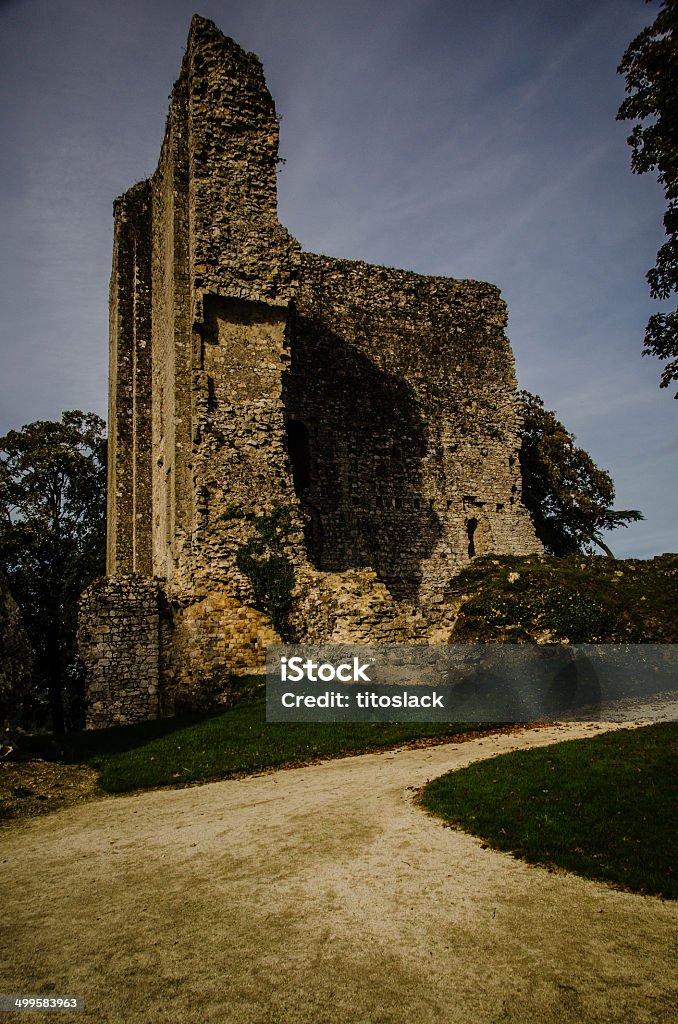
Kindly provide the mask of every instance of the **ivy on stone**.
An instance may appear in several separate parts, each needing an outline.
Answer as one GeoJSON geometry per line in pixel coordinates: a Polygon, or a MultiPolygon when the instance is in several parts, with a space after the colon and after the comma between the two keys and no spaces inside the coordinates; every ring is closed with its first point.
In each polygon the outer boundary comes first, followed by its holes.
{"type": "Polygon", "coordinates": [[[291,611],[295,581],[294,568],[286,552],[287,539],[291,525],[289,511],[281,507],[277,507],[267,514],[248,518],[252,525],[254,532],[250,539],[237,550],[235,559],[237,567],[248,579],[252,588],[255,607],[269,616],[272,624],[283,640],[288,641],[292,639],[289,617],[291,611]]]}

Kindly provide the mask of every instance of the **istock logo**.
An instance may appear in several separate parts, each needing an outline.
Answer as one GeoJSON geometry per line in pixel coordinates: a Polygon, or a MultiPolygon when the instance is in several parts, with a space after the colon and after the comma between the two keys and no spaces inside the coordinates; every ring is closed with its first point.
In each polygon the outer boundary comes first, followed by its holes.
{"type": "Polygon", "coordinates": [[[328,662],[316,662],[309,659],[305,660],[300,656],[287,657],[282,656],[280,664],[282,682],[298,682],[302,680],[329,682],[336,680],[343,682],[372,682],[367,673],[369,663],[360,663],[359,657],[354,657],[351,662],[343,662],[335,666],[328,662]]]}

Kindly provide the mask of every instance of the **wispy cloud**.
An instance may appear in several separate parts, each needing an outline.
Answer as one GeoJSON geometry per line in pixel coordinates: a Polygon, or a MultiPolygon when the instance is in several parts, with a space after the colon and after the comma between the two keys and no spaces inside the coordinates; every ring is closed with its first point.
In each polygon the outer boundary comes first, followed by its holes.
{"type": "MultiPolygon", "coordinates": [[[[493,0],[396,0],[388,6],[377,0],[248,0],[204,0],[200,11],[262,59],[282,120],[282,154],[288,161],[280,178],[280,217],[308,249],[428,272],[496,281],[509,303],[509,329],[521,382],[539,394],[618,482],[619,504],[642,507],[648,520],[616,535],[613,547],[631,555],[676,547],[673,517],[678,498],[675,467],[676,405],[657,387],[658,361],[640,358],[643,328],[651,307],[644,278],[661,238],[662,199],[652,181],[631,176],[624,128],[613,120],[623,87],[614,69],[626,45],[650,17],[638,0],[571,0],[566,5],[527,0],[502,5],[493,0]]],[[[154,169],[170,90],[178,69],[195,0],[60,0],[59,4],[22,0],[0,6],[0,88],[10,100],[1,107],[0,302],[0,430],[77,405],[104,411],[106,394],[106,292],[110,264],[111,198],[154,169]]]]}

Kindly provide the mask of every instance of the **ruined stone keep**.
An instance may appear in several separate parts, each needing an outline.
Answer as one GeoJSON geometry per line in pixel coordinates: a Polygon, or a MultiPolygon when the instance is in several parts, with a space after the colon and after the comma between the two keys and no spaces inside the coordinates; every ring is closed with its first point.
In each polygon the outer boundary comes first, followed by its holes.
{"type": "Polygon", "coordinates": [[[446,642],[455,611],[445,601],[448,582],[476,553],[526,554],[541,550],[521,498],[513,356],[504,332],[507,311],[496,287],[485,283],[441,278],[305,253],[277,219],[278,118],[258,59],[221,34],[213,23],[195,16],[154,174],[117,199],[110,299],[110,369],[107,575],[84,593],[81,609],[80,650],[88,672],[90,726],[134,721],[231,698],[240,676],[262,668],[266,644],[292,636],[300,642],[446,642]]]}

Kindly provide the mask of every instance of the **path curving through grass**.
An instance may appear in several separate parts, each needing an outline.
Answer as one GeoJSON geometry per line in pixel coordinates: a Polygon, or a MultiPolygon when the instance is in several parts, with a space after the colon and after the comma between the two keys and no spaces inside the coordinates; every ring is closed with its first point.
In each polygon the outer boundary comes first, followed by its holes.
{"type": "Polygon", "coordinates": [[[586,877],[621,885],[634,891],[678,898],[678,723],[672,722],[607,734],[530,751],[517,751],[445,775],[429,783],[422,795],[422,805],[445,820],[485,840],[496,849],[508,851],[532,863],[568,869],[586,877]]]}
{"type": "Polygon", "coordinates": [[[0,916],[0,992],[84,995],[85,1014],[62,1015],[63,1024],[167,1024],[469,1024],[593,1024],[676,1020],[675,952],[678,945],[678,904],[615,890],[568,873],[549,873],[487,848],[463,832],[444,827],[416,803],[416,791],[436,776],[490,756],[599,733],[600,726],[575,724],[414,749],[372,753],[244,779],[105,798],[11,826],[0,836],[3,912],[0,916]]]}

